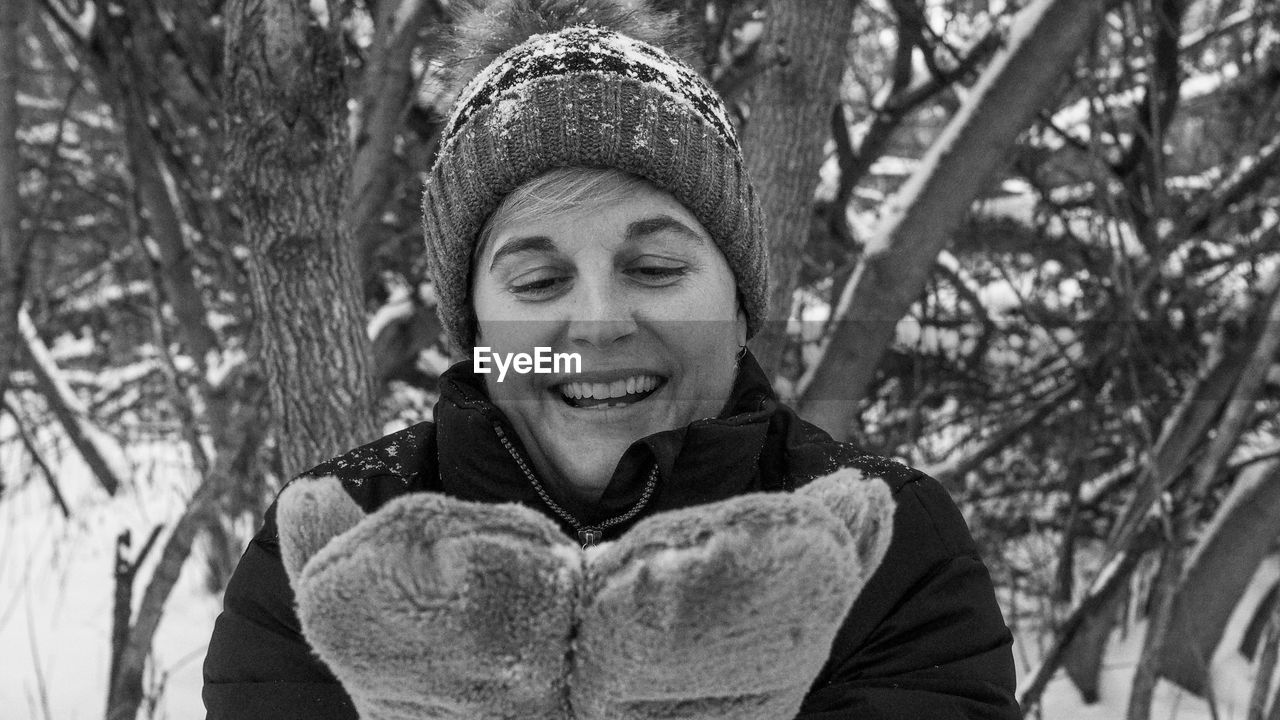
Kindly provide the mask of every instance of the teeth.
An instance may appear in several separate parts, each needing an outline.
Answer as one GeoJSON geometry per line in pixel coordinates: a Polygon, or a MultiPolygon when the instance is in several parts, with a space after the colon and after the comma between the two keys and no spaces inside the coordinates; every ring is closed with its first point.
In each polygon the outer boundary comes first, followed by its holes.
{"type": "Polygon", "coordinates": [[[608,383],[596,383],[570,382],[560,385],[560,391],[566,397],[572,399],[597,399],[620,398],[627,395],[646,392],[656,387],[660,381],[657,376],[647,375],[638,375],[608,383]]]}

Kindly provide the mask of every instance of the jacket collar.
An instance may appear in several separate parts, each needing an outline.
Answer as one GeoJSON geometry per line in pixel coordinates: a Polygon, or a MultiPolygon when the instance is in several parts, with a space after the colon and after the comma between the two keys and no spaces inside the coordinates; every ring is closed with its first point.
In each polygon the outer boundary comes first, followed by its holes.
{"type": "MultiPolygon", "coordinates": [[[[774,413],[780,408],[766,376],[750,352],[742,360],[726,411],[720,417],[695,421],[686,426],[652,434],[634,442],[620,460],[598,504],[588,507],[554,494],[543,478],[538,478],[554,500],[586,526],[626,513],[639,501],[655,462],[658,468],[657,491],[636,519],[659,511],[715,501],[761,488],[760,458],[774,413]]],[[[502,442],[495,427],[499,427],[532,470],[528,454],[505,414],[490,402],[482,377],[472,372],[471,363],[463,361],[449,368],[440,378],[441,396],[435,410],[440,484],[444,493],[461,499],[484,502],[519,502],[544,511],[569,531],[569,524],[553,514],[502,442]]],[[[615,537],[635,520],[606,530],[605,538],[615,537]]]]}

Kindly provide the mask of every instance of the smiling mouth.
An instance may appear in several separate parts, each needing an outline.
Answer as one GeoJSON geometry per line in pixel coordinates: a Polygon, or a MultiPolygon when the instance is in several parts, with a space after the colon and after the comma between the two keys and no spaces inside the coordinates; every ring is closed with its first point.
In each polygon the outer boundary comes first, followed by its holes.
{"type": "Polygon", "coordinates": [[[656,375],[641,374],[624,378],[607,383],[571,382],[560,384],[553,389],[568,406],[580,409],[595,409],[600,410],[624,407],[637,403],[647,398],[665,385],[666,379],[656,375]]]}

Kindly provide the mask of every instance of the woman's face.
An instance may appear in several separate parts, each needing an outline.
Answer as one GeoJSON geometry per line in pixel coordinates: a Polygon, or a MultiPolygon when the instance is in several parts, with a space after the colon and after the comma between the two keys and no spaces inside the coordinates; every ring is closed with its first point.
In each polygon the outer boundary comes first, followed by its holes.
{"type": "Polygon", "coordinates": [[[495,221],[473,271],[472,296],[478,323],[476,347],[487,346],[494,356],[533,352],[538,347],[580,355],[582,373],[518,374],[510,370],[500,383],[496,371],[485,376],[491,400],[508,415],[541,475],[559,489],[587,502],[598,499],[628,445],[645,436],[720,414],[733,386],[738,350],[745,341],[746,322],[738,306],[733,272],[703,226],[669,194],[647,184],[621,198],[557,209],[534,220],[495,221]]]}

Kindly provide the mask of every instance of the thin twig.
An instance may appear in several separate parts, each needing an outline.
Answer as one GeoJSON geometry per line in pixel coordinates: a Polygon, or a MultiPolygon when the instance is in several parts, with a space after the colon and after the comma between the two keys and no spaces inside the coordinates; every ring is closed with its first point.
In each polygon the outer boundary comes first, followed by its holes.
{"type": "Polygon", "coordinates": [[[27,430],[21,418],[14,407],[8,402],[6,398],[0,397],[0,408],[8,412],[13,419],[20,438],[32,459],[40,469],[55,501],[65,518],[69,519],[71,515],[70,509],[51,469],[44,459],[36,444],[34,439],[27,430]]]}
{"type": "Polygon", "coordinates": [[[29,599],[27,603],[27,623],[29,646],[32,657],[32,668],[35,678],[40,710],[45,720],[53,720],[54,716],[51,711],[48,695],[47,681],[45,677],[36,636],[32,611],[32,604],[29,599]]]}

